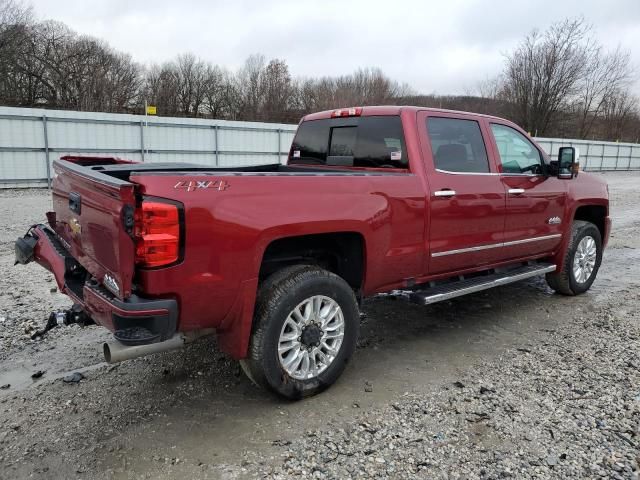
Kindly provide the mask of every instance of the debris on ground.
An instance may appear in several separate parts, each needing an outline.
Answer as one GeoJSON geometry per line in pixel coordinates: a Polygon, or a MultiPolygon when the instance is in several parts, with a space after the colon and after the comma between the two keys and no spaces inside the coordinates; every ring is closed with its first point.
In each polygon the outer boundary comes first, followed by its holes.
{"type": "Polygon", "coordinates": [[[74,372],[71,374],[67,375],[63,377],[63,382],[66,383],[77,383],[81,381],[81,380],[85,378],[83,374],[79,372],[74,372]]]}

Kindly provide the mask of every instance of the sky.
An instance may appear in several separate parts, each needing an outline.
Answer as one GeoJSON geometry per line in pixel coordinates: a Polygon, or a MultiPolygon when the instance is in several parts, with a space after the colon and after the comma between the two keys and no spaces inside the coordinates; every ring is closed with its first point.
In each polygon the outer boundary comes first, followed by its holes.
{"type": "Polygon", "coordinates": [[[553,22],[568,17],[583,16],[593,27],[595,37],[607,48],[621,47],[629,51],[636,72],[633,91],[640,96],[640,0],[396,0],[383,2],[378,0],[233,0],[31,0],[36,18],[60,20],[78,32],[102,38],[115,48],[131,54],[136,61],[144,63],[165,61],[181,53],[191,52],[204,59],[233,70],[240,67],[249,54],[262,53],[268,58],[284,59],[295,77],[349,74],[360,67],[379,67],[389,76],[423,94],[462,94],[473,91],[479,83],[498,74],[504,63],[504,54],[514,49],[524,36],[534,29],[544,29],[553,22]]]}

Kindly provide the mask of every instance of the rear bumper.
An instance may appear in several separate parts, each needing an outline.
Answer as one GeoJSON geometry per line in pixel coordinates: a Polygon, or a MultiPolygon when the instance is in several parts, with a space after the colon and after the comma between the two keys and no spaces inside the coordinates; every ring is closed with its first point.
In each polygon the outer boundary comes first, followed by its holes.
{"type": "Polygon", "coordinates": [[[136,344],[168,340],[177,332],[178,305],[175,299],[149,299],[133,295],[123,300],[116,297],[91,276],[84,267],[77,262],[53,231],[44,225],[35,225],[26,235],[15,242],[16,263],[26,264],[35,261],[54,274],[59,290],[68,296],[76,303],[81,305],[87,315],[96,323],[116,333],[134,328],[145,329],[151,333],[149,340],[142,342],[137,341],[136,344]]]}

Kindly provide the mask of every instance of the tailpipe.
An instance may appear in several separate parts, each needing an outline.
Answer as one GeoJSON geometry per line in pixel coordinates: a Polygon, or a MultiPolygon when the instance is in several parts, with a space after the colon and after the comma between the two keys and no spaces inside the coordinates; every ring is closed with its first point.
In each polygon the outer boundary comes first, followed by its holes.
{"type": "Polygon", "coordinates": [[[128,346],[116,341],[104,342],[103,347],[105,361],[110,364],[116,363],[135,358],[149,355],[164,352],[180,349],[199,338],[213,334],[215,329],[204,329],[195,331],[183,333],[177,333],[168,340],[144,345],[128,346]]]}

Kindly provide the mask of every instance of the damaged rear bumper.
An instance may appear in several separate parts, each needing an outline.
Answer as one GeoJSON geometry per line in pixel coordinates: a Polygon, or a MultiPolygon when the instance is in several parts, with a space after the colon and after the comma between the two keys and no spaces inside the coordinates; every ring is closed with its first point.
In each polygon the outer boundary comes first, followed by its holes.
{"type": "Polygon", "coordinates": [[[153,343],[167,340],[177,332],[178,305],[175,299],[149,299],[133,295],[125,299],[119,299],[110,292],[75,259],[53,231],[45,225],[36,225],[31,227],[25,236],[16,240],[15,245],[16,264],[27,264],[34,261],[53,273],[59,290],[81,306],[87,315],[96,323],[112,331],[116,339],[127,345],[137,345],[153,343]]]}

